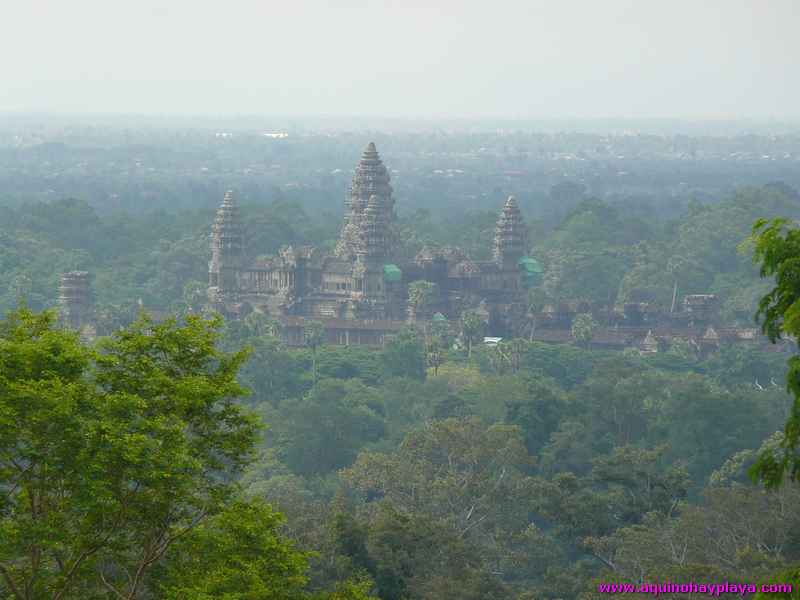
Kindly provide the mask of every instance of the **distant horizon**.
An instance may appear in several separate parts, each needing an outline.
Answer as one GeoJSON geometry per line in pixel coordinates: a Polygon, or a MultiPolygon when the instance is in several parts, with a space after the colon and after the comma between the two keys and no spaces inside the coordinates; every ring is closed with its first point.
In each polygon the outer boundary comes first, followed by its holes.
{"type": "Polygon", "coordinates": [[[234,114],[147,113],[102,111],[82,112],[54,111],[0,111],[0,129],[5,124],[33,122],[63,126],[128,127],[127,121],[138,125],[156,127],[177,127],[189,130],[197,130],[228,127],[235,131],[248,132],[270,128],[303,133],[314,132],[372,132],[383,134],[418,132],[450,131],[501,132],[583,134],[620,134],[721,136],[746,135],[800,135],[800,116],[792,118],[766,117],[563,117],[516,118],[504,116],[418,116],[326,115],[234,114]]]}
{"type": "Polygon", "coordinates": [[[323,112],[304,114],[256,112],[219,112],[143,111],[94,110],[80,111],[68,110],[0,108],[0,115],[21,116],[82,118],[96,116],[113,117],[163,118],[242,119],[285,119],[334,120],[338,119],[383,120],[492,121],[546,122],[557,121],[657,121],[702,122],[777,121],[800,122],[800,112],[796,115],[777,116],[763,115],[669,115],[629,116],[621,115],[573,116],[567,115],[535,116],[518,116],[483,114],[468,115],[406,114],[378,113],[372,114],[344,113],[340,114],[323,112]]]}

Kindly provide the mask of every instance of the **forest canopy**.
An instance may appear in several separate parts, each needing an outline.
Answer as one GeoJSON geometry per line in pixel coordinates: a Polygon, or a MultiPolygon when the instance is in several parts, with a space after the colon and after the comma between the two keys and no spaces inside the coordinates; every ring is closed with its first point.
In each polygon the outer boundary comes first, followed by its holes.
{"type": "MultiPolygon", "coordinates": [[[[526,305],[531,335],[485,342],[486,329],[477,312],[410,323],[379,347],[329,345],[316,320],[302,328],[302,346],[288,346],[277,322],[259,313],[226,321],[206,310],[210,230],[221,182],[174,175],[188,165],[239,178],[248,252],[262,258],[287,245],[311,244],[330,251],[339,232],[343,175],[334,157],[344,142],[333,137],[318,149],[327,167],[319,169],[294,139],[283,145],[246,140],[252,156],[234,144],[172,156],[169,168],[137,188],[138,170],[122,197],[109,198],[96,183],[59,200],[36,191],[32,177],[0,198],[0,581],[0,598],[41,598],[290,600],[590,599],[601,581],[760,581],[795,577],[800,557],[797,469],[797,367],[795,352],[797,231],[800,196],[789,184],[763,184],[780,164],[734,191],[726,178],[737,169],[721,159],[712,176],[676,139],[668,151],[655,138],[638,142],[681,155],[667,166],[643,151],[636,176],[626,180],[611,147],[636,148],[622,137],[575,151],[576,165],[554,172],[544,149],[554,141],[511,134],[503,141],[477,134],[467,142],[483,144],[480,156],[461,151],[465,139],[430,139],[429,169],[422,171],[409,152],[398,157],[398,221],[405,256],[427,247],[459,246],[476,261],[488,258],[500,200],[517,185],[537,275],[526,305]],[[641,302],[671,313],[678,296],[713,293],[725,327],[753,330],[755,316],[780,346],[719,340],[711,350],[678,338],[652,352],[636,347],[614,352],[591,342],[605,323],[587,311],[575,315],[561,344],[535,340],[535,314],[564,302],[614,309],[641,302]],[[59,273],[88,270],[95,294],[97,336],[88,340],[65,328],[56,311],[59,273]],[[316,174],[306,188],[290,184],[301,172],[316,174]],[[266,187],[260,178],[267,170],[287,180],[266,187]],[[244,173],[246,157],[261,156],[255,174],[244,173]]],[[[48,158],[54,166],[68,160],[69,150],[55,145],[20,152],[18,168],[48,158]]],[[[113,151],[146,167],[162,159],[158,146],[113,151]]],[[[424,314],[432,290],[420,280],[409,286],[414,313],[424,314]]]]}

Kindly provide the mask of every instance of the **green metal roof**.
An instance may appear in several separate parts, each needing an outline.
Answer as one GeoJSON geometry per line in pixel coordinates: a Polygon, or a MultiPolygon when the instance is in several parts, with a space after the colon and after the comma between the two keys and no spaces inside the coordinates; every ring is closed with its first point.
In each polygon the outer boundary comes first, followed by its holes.
{"type": "Polygon", "coordinates": [[[402,271],[397,265],[393,264],[386,264],[383,268],[384,281],[394,282],[398,282],[402,280],[402,271]]]}
{"type": "Polygon", "coordinates": [[[525,271],[528,273],[542,273],[543,270],[539,262],[535,259],[531,257],[523,257],[518,260],[518,265],[520,269],[525,271]]]}
{"type": "Polygon", "coordinates": [[[539,262],[535,259],[531,257],[521,257],[518,262],[518,267],[521,271],[522,283],[524,287],[529,289],[536,286],[538,284],[543,273],[543,270],[539,262]]]}
{"type": "Polygon", "coordinates": [[[437,322],[447,322],[447,318],[440,312],[438,312],[433,315],[432,320],[432,321],[437,322]]]}

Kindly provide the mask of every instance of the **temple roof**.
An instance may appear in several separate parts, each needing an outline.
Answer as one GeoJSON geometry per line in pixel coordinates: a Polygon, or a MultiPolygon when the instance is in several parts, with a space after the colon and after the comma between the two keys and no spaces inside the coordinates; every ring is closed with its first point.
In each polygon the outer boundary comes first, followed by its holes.
{"type": "Polygon", "coordinates": [[[419,264],[432,261],[441,256],[440,251],[436,248],[425,245],[419,251],[415,256],[414,261],[419,264]]]}
{"type": "Polygon", "coordinates": [[[224,264],[230,264],[229,260],[240,261],[244,254],[244,229],[237,204],[232,191],[228,190],[225,194],[222,202],[218,209],[212,226],[211,245],[212,255],[210,269],[217,273],[224,264]]]}
{"type": "Polygon", "coordinates": [[[373,194],[370,197],[364,210],[360,225],[358,254],[373,257],[385,256],[388,248],[387,244],[388,236],[388,220],[382,204],[377,195],[373,194]]]}
{"type": "Polygon", "coordinates": [[[383,266],[383,272],[385,280],[391,282],[401,282],[403,276],[402,271],[397,265],[389,263],[383,266]]]}
{"type": "Polygon", "coordinates": [[[62,273],[63,278],[64,277],[78,277],[80,278],[89,276],[89,272],[87,271],[71,271],[62,273]]]}
{"type": "MultiPolygon", "coordinates": [[[[370,142],[363,151],[361,158],[356,167],[350,190],[345,202],[346,208],[345,220],[336,248],[336,254],[343,258],[351,258],[364,251],[367,246],[374,247],[375,237],[371,240],[366,239],[366,229],[375,229],[374,224],[364,224],[365,219],[370,218],[376,223],[382,224],[382,229],[387,229],[394,216],[394,203],[388,170],[381,160],[374,143],[370,142]]],[[[389,231],[384,231],[379,237],[387,238],[377,245],[387,247],[389,241],[387,235],[389,231]]]]}
{"type": "Polygon", "coordinates": [[[384,331],[388,332],[399,331],[408,325],[405,321],[401,321],[382,319],[362,319],[354,320],[338,318],[315,318],[313,319],[300,316],[278,316],[277,319],[284,327],[303,327],[312,320],[322,322],[326,330],[369,330],[382,332],[384,331]]]}
{"type": "Polygon", "coordinates": [[[449,276],[458,278],[467,277],[472,277],[480,274],[482,269],[474,262],[466,258],[449,269],[449,276]]]}
{"type": "Polygon", "coordinates": [[[222,206],[231,206],[235,204],[235,200],[234,198],[233,191],[231,190],[227,190],[224,195],[222,206]]]}
{"type": "Polygon", "coordinates": [[[325,258],[322,267],[325,272],[333,274],[338,274],[347,275],[352,273],[353,267],[351,262],[337,258],[337,257],[330,256],[325,258]]]}
{"type": "Polygon", "coordinates": [[[225,194],[222,202],[217,211],[214,223],[214,231],[217,232],[222,230],[241,229],[241,224],[240,215],[238,205],[236,202],[232,191],[228,190],[225,194]]]}
{"type": "Polygon", "coordinates": [[[497,222],[494,243],[494,259],[500,262],[508,259],[516,261],[526,254],[527,236],[527,229],[514,196],[512,194],[506,201],[497,222]]]}
{"type": "Polygon", "coordinates": [[[363,152],[360,160],[356,167],[348,202],[348,207],[355,210],[363,209],[372,195],[376,195],[380,204],[385,211],[393,210],[392,189],[389,184],[390,176],[378,153],[374,143],[370,142],[363,152]]]}

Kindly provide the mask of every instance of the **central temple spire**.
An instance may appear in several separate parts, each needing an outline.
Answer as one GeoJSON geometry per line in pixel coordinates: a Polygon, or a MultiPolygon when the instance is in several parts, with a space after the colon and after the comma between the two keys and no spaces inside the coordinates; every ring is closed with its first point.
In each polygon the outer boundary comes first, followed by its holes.
{"type": "Polygon", "coordinates": [[[382,259],[386,257],[388,240],[387,237],[388,230],[385,213],[382,210],[377,195],[373,194],[369,199],[363,213],[360,230],[360,242],[358,250],[359,256],[371,259],[382,259]]]}
{"type": "Polygon", "coordinates": [[[239,210],[232,191],[227,191],[219,208],[212,228],[211,243],[211,260],[209,264],[209,286],[221,292],[225,292],[235,287],[235,270],[243,267],[244,251],[244,239],[243,226],[239,210]]]}
{"type": "Polygon", "coordinates": [[[513,264],[526,254],[527,246],[527,230],[517,203],[514,196],[509,196],[504,206],[496,225],[494,243],[494,257],[497,262],[504,264],[513,264]]]}
{"type": "Polygon", "coordinates": [[[345,202],[346,213],[345,220],[336,249],[336,254],[343,258],[353,258],[363,246],[364,229],[362,224],[367,206],[373,196],[373,209],[379,213],[378,221],[387,225],[394,220],[394,202],[389,174],[379,155],[374,142],[370,142],[366,147],[356,168],[349,194],[345,202]]]}

